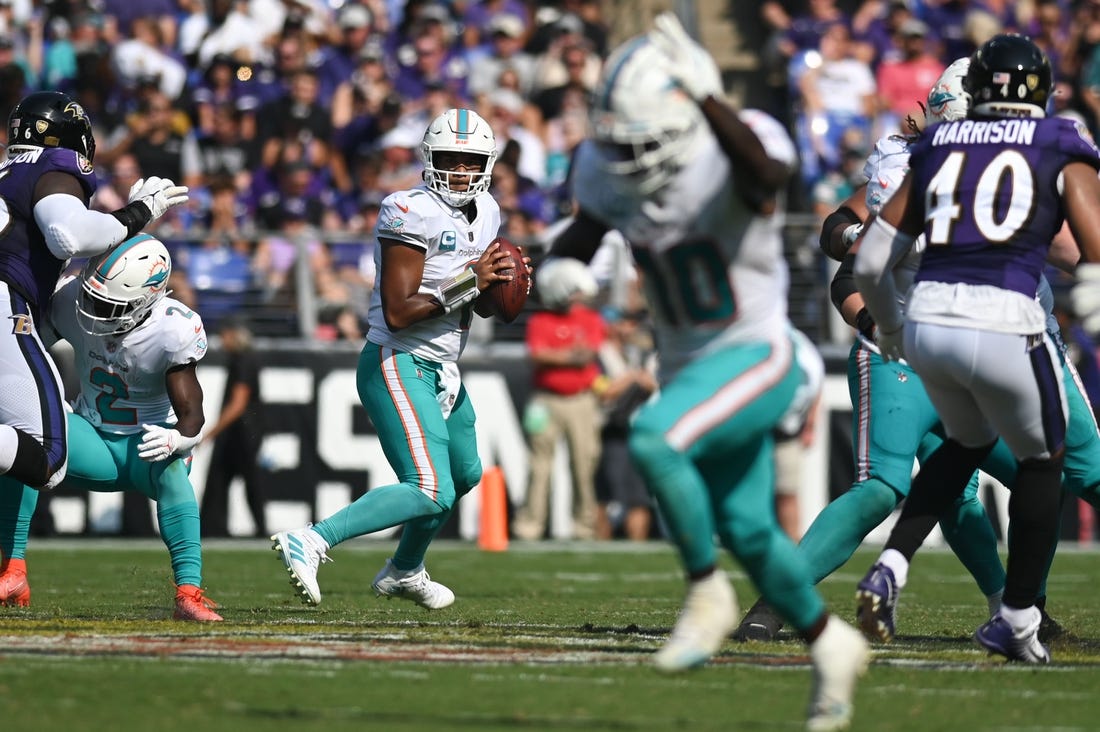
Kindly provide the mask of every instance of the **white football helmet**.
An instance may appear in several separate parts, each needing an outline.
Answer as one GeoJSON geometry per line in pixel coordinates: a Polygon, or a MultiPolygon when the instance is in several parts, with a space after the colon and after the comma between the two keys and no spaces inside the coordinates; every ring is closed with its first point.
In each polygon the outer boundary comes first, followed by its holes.
{"type": "Polygon", "coordinates": [[[553,257],[546,260],[536,269],[535,288],[542,305],[548,309],[559,310],[567,308],[571,303],[575,295],[579,295],[586,299],[594,297],[598,291],[598,284],[589,267],[579,260],[566,257],[553,257]]]}
{"type": "Polygon", "coordinates": [[[664,186],[685,163],[697,140],[701,139],[707,125],[698,106],[672,79],[666,70],[666,56],[643,35],[626,42],[611,54],[604,65],[590,111],[590,121],[596,148],[606,171],[632,180],[642,194],[650,193],[664,186]]]}
{"type": "Polygon", "coordinates": [[[167,285],[171,270],[171,258],[164,244],[148,234],[139,234],[88,261],[81,273],[82,291],[76,305],[78,323],[83,330],[92,335],[115,335],[127,332],[142,322],[157,302],[167,294],[167,285]]]}
{"type": "Polygon", "coordinates": [[[968,72],[970,64],[969,56],[958,59],[948,66],[930,90],[926,101],[924,130],[932,125],[940,122],[964,119],[968,112],[970,96],[963,88],[963,81],[968,72]]]}
{"type": "Polygon", "coordinates": [[[420,146],[420,153],[424,166],[423,178],[428,187],[451,205],[458,207],[467,204],[480,193],[488,190],[491,180],[491,173],[497,157],[495,136],[488,122],[475,112],[468,109],[450,109],[436,117],[427,128],[420,146]],[[484,156],[485,160],[482,171],[461,174],[468,177],[469,183],[465,190],[452,190],[450,183],[451,171],[436,167],[434,157],[437,152],[469,153],[484,156]]]}

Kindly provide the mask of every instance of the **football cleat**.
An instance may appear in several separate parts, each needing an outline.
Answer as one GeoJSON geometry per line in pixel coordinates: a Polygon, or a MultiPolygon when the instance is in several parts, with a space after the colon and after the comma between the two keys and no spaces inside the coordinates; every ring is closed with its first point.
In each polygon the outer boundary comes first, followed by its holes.
{"type": "Polygon", "coordinates": [[[1046,664],[1050,662],[1049,649],[1039,641],[1038,634],[1041,621],[1040,615],[1037,611],[1033,620],[1024,630],[1015,631],[1006,619],[998,615],[978,628],[974,635],[976,642],[991,652],[1004,656],[1009,660],[1035,664],[1046,664]]]}
{"type": "Polygon", "coordinates": [[[735,593],[725,573],[721,571],[716,571],[705,578],[692,582],[689,586],[684,605],[667,642],[653,657],[653,663],[659,671],[677,672],[704,665],[719,649],[736,624],[739,613],[735,593]]]}
{"type": "Polygon", "coordinates": [[[4,569],[0,573],[0,606],[21,607],[29,607],[31,594],[26,571],[26,563],[24,559],[12,559],[4,563],[4,569]]]}
{"type": "Polygon", "coordinates": [[[202,588],[192,585],[178,585],[175,603],[174,619],[179,620],[205,622],[223,621],[222,617],[214,611],[218,604],[206,597],[202,588]]]}
{"type": "Polygon", "coordinates": [[[847,729],[851,720],[853,708],[852,702],[857,679],[866,671],[870,658],[870,650],[867,641],[853,628],[831,614],[824,629],[809,649],[813,666],[813,690],[808,712],[807,729],[818,732],[847,729]]]}
{"type": "Polygon", "coordinates": [[[279,532],[271,537],[273,544],[272,549],[278,553],[291,577],[291,584],[298,589],[298,593],[304,603],[317,605],[321,602],[322,596],[317,581],[317,573],[321,563],[333,561],[327,556],[327,543],[310,525],[302,529],[279,532]]]}
{"type": "Polygon", "coordinates": [[[888,643],[894,638],[896,627],[896,610],[898,599],[898,590],[896,581],[892,570],[883,564],[877,562],[857,585],[857,620],[865,636],[869,639],[888,643]]]}
{"type": "Polygon", "coordinates": [[[400,570],[394,566],[391,559],[387,559],[384,566],[373,580],[372,585],[376,595],[410,600],[427,609],[441,609],[452,605],[456,599],[452,590],[440,583],[431,580],[422,563],[413,570],[400,570]]]}
{"type": "Polygon", "coordinates": [[[774,640],[783,626],[783,621],[773,609],[761,598],[754,604],[733,634],[734,639],[742,642],[751,641],[765,642],[774,640]]]}
{"type": "Polygon", "coordinates": [[[1068,631],[1058,621],[1048,614],[1045,608],[1040,608],[1041,619],[1038,634],[1038,638],[1041,643],[1047,643],[1069,635],[1068,631]]]}

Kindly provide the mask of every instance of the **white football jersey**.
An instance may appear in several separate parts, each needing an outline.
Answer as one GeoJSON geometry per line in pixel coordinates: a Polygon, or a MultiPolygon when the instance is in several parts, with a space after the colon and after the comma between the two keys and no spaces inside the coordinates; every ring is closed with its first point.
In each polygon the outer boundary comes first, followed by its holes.
{"type": "MultiPolygon", "coordinates": [[[[641,270],[660,345],[662,378],[667,379],[689,361],[731,343],[770,341],[787,328],[787,295],[789,276],[783,253],[783,215],[761,216],[748,207],[735,190],[728,159],[708,127],[689,154],[690,158],[666,186],[647,196],[640,195],[629,180],[609,175],[601,166],[601,159],[592,141],[581,142],[574,165],[574,195],[587,214],[625,235],[641,270]]],[[[746,109],[741,116],[761,139],[770,156],[793,166],[797,158],[794,146],[781,124],[761,112],[746,109]]]]}
{"type": "Polygon", "coordinates": [[[142,432],[142,424],[173,424],[177,421],[166,390],[165,375],[169,368],[202,360],[207,350],[207,336],[200,316],[178,301],[169,297],[162,298],[154,307],[146,320],[130,331],[114,336],[96,336],[85,333],[76,320],[76,308],[81,286],[80,278],[72,277],[61,281],[51,301],[50,318],[52,326],[74,349],[76,369],[80,380],[80,392],[73,409],[100,430],[118,435],[142,432]]]}
{"type": "MultiPolygon", "coordinates": [[[[463,210],[449,205],[425,187],[420,186],[410,190],[393,193],[382,201],[375,233],[378,239],[392,239],[425,251],[425,265],[419,293],[433,293],[442,282],[474,264],[497,235],[501,220],[499,205],[488,192],[481,193],[473,200],[477,212],[473,222],[467,221],[463,210]]],[[[367,338],[370,342],[440,362],[455,362],[465,346],[473,313],[473,303],[447,314],[422,321],[396,332],[390,332],[383,317],[380,284],[373,289],[368,316],[369,328],[367,338]]],[[[382,246],[375,246],[374,257],[378,283],[383,279],[382,246]]]]}

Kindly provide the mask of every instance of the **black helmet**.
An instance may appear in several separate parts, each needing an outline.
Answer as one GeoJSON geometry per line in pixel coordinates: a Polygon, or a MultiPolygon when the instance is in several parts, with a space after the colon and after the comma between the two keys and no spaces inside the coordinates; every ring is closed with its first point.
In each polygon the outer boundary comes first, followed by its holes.
{"type": "Polygon", "coordinates": [[[1051,66],[1046,54],[1026,36],[1015,34],[996,35],[984,44],[972,55],[969,70],[963,81],[963,89],[971,95],[970,116],[979,117],[1044,117],[1053,82],[1051,66]]]}
{"type": "Polygon", "coordinates": [[[58,147],[74,150],[90,161],[94,158],[95,144],[90,121],[82,106],[65,93],[51,91],[31,93],[15,106],[10,115],[8,143],[9,147],[25,146],[58,147]]]}

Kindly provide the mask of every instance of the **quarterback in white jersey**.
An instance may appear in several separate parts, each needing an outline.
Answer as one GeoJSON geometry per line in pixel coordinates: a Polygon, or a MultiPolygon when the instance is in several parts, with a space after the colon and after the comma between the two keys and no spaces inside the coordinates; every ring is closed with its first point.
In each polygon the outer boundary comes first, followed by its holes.
{"type": "Polygon", "coordinates": [[[322,601],[316,573],[328,549],[345,540],[400,524],[405,524],[396,552],[376,576],[371,586],[379,596],[406,598],[427,609],[441,609],[453,603],[456,595],[447,587],[429,578],[423,559],[434,536],[450,516],[457,501],[480,481],[482,469],[476,443],[474,410],[455,363],[465,345],[472,315],[487,313],[477,296],[493,282],[512,279],[499,271],[515,266],[494,240],[500,224],[500,209],[488,191],[496,153],[495,137],[487,122],[471,109],[450,109],[434,118],[426,130],[419,150],[424,166],[424,185],[390,195],[383,202],[376,231],[375,261],[378,279],[368,316],[370,327],[356,374],[360,400],[376,428],[383,450],[400,482],[373,488],[350,505],[316,524],[273,535],[273,549],[280,552],[296,592],[309,605],[322,601]]]}
{"type": "MultiPolygon", "coordinates": [[[[221,621],[202,588],[202,567],[198,505],[188,475],[192,448],[200,441],[203,422],[202,391],[196,375],[196,365],[208,349],[202,318],[181,303],[166,296],[172,260],[162,242],[144,233],[89,261],[79,276],[62,280],[50,301],[49,322],[55,332],[72,345],[81,386],[74,413],[68,413],[69,456],[66,486],[97,491],[138,491],[156,502],[158,526],[170,556],[177,588],[174,618],[193,621],[221,621]]],[[[0,543],[11,541],[21,557],[25,549],[29,524],[38,493],[25,488],[12,538],[6,535],[13,523],[0,520],[0,543]]],[[[9,588],[0,583],[0,601],[11,601],[9,588]]],[[[29,602],[29,588],[24,579],[23,597],[29,602]]]]}
{"type": "MultiPolygon", "coordinates": [[[[487,191],[479,191],[471,202],[478,214],[472,221],[425,186],[410,190],[395,192],[383,200],[378,217],[377,235],[422,251],[425,257],[423,274],[418,293],[432,295],[441,285],[466,271],[480,258],[497,234],[501,221],[499,205],[487,191]]],[[[381,288],[374,288],[368,316],[369,327],[367,338],[370,342],[441,362],[455,362],[465,345],[471,321],[470,307],[456,308],[437,317],[420,321],[399,330],[391,330],[385,319],[381,288]]],[[[374,247],[375,272],[382,272],[382,247],[374,247]]]]}
{"type": "Polygon", "coordinates": [[[653,658],[660,671],[679,671],[703,664],[721,647],[737,622],[737,601],[725,574],[718,570],[714,535],[741,561],[763,594],[808,641],[816,679],[807,722],[810,729],[838,729],[849,724],[854,683],[868,662],[868,645],[852,627],[828,613],[793,545],[777,524],[774,509],[773,430],[784,417],[805,377],[795,359],[786,314],[787,271],[782,254],[782,194],[794,166],[794,146],[779,124],[759,111],[736,112],[721,100],[721,77],[711,56],[687,35],[672,13],[658,15],[653,31],[623,43],[607,60],[590,109],[593,138],[578,151],[573,178],[579,214],[555,241],[550,255],[590,260],[607,229],[616,228],[625,236],[643,273],[648,302],[657,325],[658,353],[662,367],[660,391],[633,416],[628,449],[676,542],[689,583],[684,607],[667,642],[653,658]]]}

